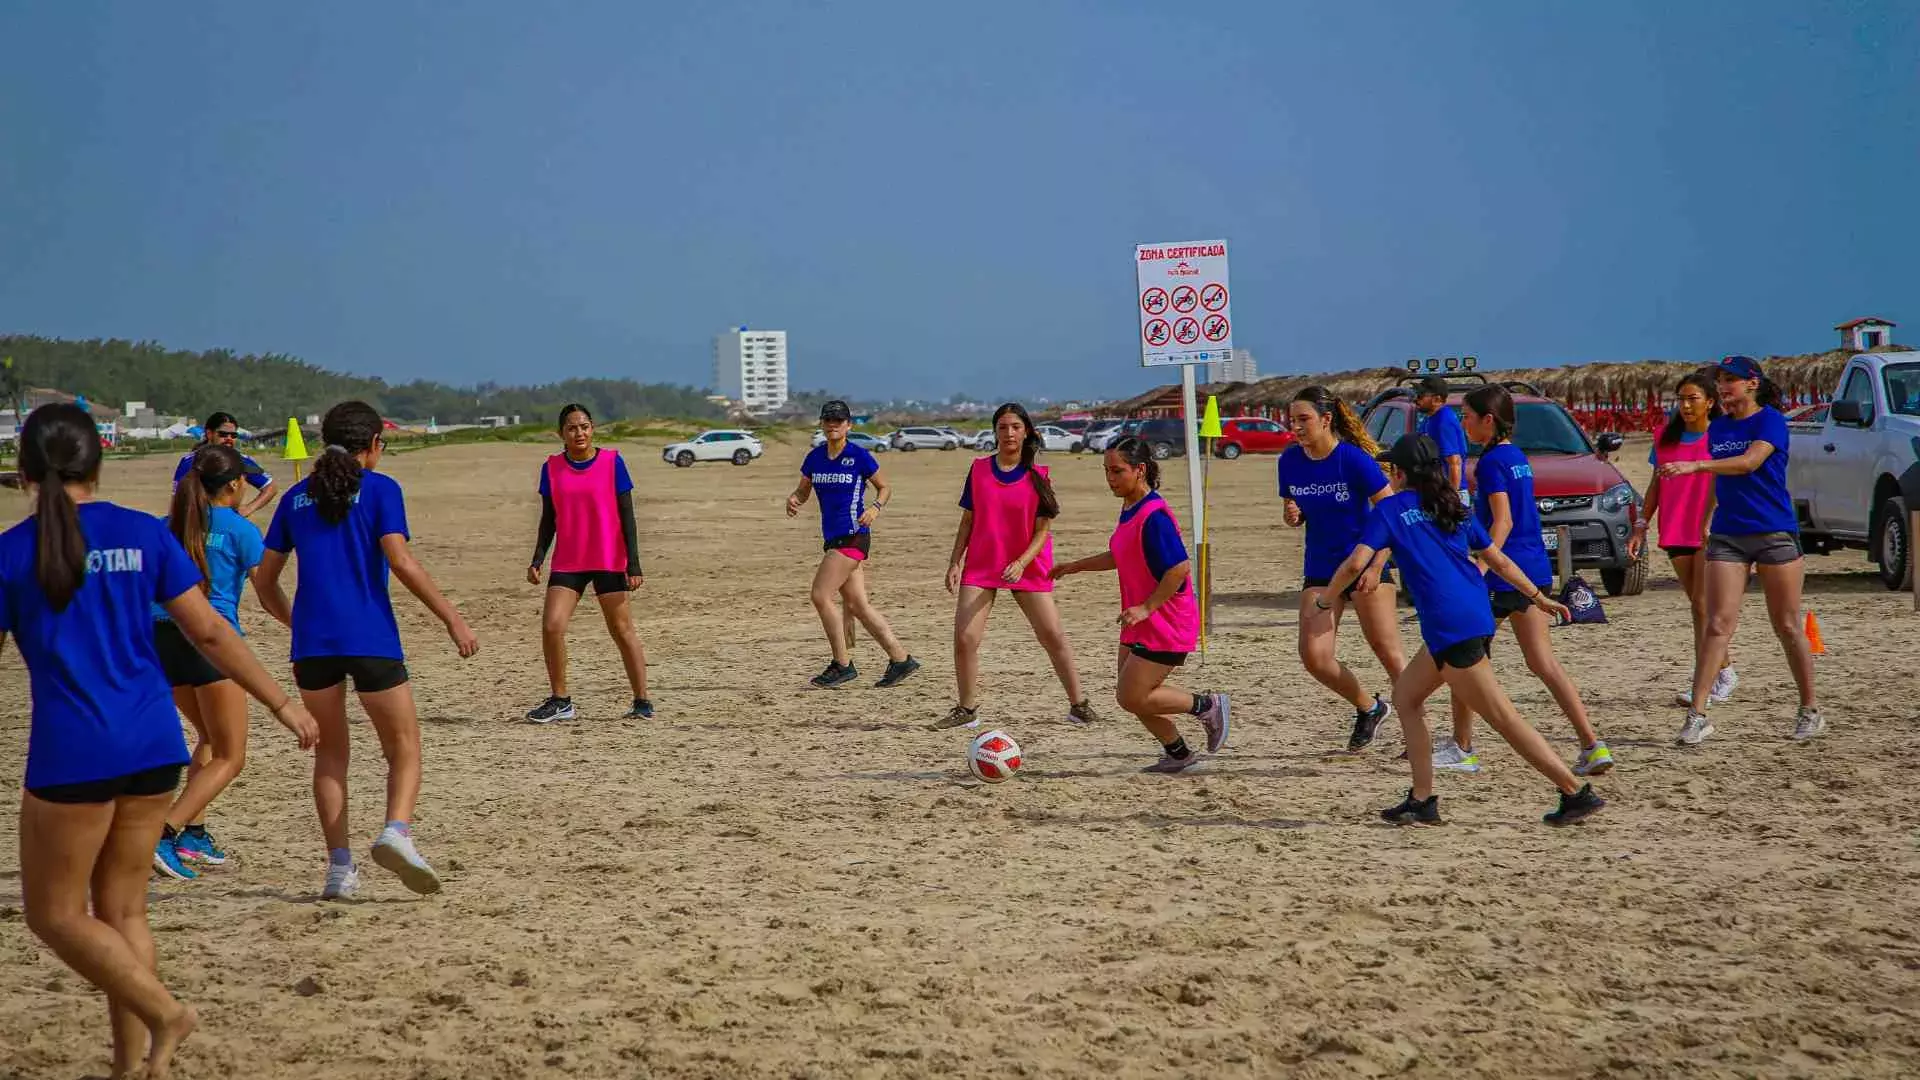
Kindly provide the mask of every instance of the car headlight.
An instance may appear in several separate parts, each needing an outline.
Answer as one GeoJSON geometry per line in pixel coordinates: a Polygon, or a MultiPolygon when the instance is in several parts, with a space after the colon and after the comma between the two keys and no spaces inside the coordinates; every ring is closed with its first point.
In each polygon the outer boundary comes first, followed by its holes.
{"type": "Polygon", "coordinates": [[[1636,503],[1639,499],[1630,483],[1622,482],[1609,489],[1598,498],[1597,505],[1601,511],[1607,513],[1616,513],[1636,503]]]}

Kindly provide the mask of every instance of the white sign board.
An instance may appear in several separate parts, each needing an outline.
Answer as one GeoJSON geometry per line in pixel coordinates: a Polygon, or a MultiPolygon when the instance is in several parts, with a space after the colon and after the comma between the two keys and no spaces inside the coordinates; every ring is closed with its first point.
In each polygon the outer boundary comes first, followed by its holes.
{"type": "Polygon", "coordinates": [[[1232,346],[1230,288],[1226,242],[1222,240],[1136,246],[1137,305],[1142,361],[1145,367],[1214,363],[1228,360],[1232,346]]]}

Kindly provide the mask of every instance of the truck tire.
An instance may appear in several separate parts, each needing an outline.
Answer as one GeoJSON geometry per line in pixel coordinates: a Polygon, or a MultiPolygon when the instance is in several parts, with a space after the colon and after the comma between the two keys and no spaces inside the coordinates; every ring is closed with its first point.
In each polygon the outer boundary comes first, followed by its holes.
{"type": "Polygon", "coordinates": [[[1874,560],[1878,565],[1881,579],[1889,590],[1904,591],[1912,587],[1911,545],[1914,539],[1910,531],[1911,522],[1905,498],[1894,495],[1881,504],[1878,536],[1874,545],[1874,560]]]}
{"type": "Polygon", "coordinates": [[[1608,596],[1632,596],[1641,594],[1644,590],[1648,575],[1648,560],[1644,556],[1626,566],[1618,568],[1603,568],[1601,572],[1602,584],[1608,596]]]}

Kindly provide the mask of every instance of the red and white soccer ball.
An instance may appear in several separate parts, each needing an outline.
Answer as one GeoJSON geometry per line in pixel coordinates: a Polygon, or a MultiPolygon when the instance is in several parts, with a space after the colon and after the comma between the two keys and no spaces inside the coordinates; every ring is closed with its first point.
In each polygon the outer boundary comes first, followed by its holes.
{"type": "Polygon", "coordinates": [[[971,743],[968,754],[968,766],[974,776],[987,783],[1000,783],[1012,777],[1023,766],[1022,750],[1012,737],[999,730],[992,730],[977,736],[971,743]]]}

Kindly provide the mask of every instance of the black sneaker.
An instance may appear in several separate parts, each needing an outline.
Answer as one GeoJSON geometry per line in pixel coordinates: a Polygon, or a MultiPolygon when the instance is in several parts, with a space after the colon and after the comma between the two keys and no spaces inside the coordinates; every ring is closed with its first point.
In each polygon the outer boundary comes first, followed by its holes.
{"type": "Polygon", "coordinates": [[[858,676],[857,668],[850,663],[845,665],[832,661],[822,673],[811,680],[813,687],[825,689],[840,687],[855,680],[858,676]]]}
{"type": "Polygon", "coordinates": [[[1558,809],[1543,815],[1542,821],[1551,826],[1564,826],[1576,823],[1596,813],[1606,806],[1606,801],[1594,793],[1589,782],[1572,794],[1560,793],[1558,809]]]}
{"type": "Polygon", "coordinates": [[[575,719],[576,711],[570,699],[551,696],[540,705],[526,714],[525,718],[529,723],[542,724],[575,719]]]}
{"type": "Polygon", "coordinates": [[[1399,805],[1380,812],[1381,819],[1396,825],[1439,825],[1444,823],[1439,813],[1437,793],[1424,800],[1415,800],[1412,789],[1408,789],[1406,797],[1399,805]]]}
{"type": "Polygon", "coordinates": [[[1348,752],[1358,752],[1367,748],[1373,742],[1379,725],[1392,714],[1391,704],[1376,695],[1374,705],[1371,709],[1356,711],[1353,728],[1347,748],[1348,752]]]}
{"type": "Polygon", "coordinates": [[[648,698],[635,698],[629,711],[623,715],[621,719],[652,719],[655,714],[653,703],[648,698]]]}
{"type": "Polygon", "coordinates": [[[910,655],[900,662],[890,662],[885,672],[875,685],[880,688],[896,686],[921,668],[920,662],[910,655]]]}

